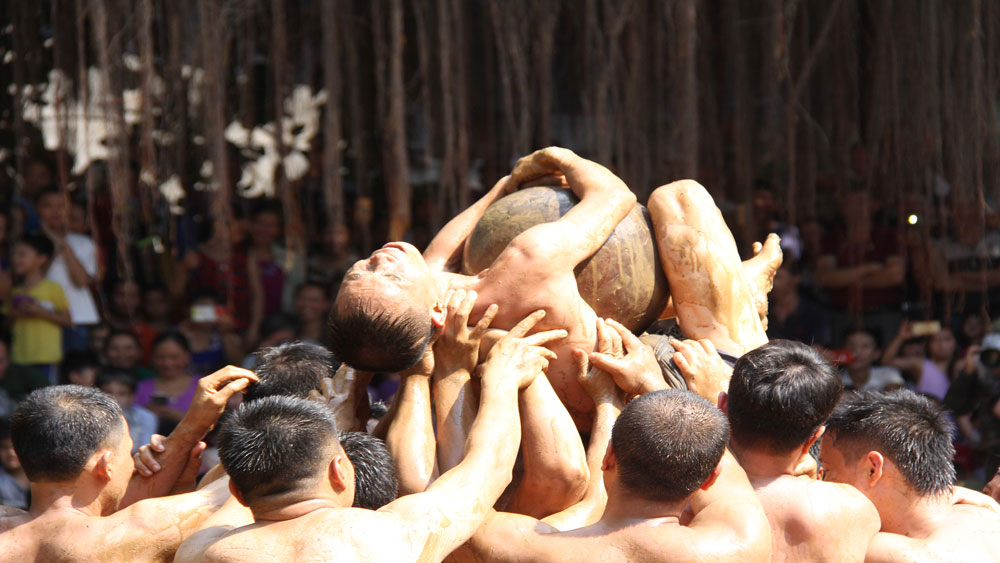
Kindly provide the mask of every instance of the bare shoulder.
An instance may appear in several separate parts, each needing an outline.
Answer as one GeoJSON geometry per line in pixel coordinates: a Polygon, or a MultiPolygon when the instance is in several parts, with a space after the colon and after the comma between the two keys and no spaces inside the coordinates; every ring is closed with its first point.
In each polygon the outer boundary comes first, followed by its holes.
{"type": "Polygon", "coordinates": [[[765,563],[769,558],[771,549],[769,528],[760,508],[746,504],[759,518],[749,517],[746,526],[741,527],[715,526],[689,527],[679,525],[675,522],[656,525],[649,524],[627,528],[619,532],[620,537],[616,544],[626,549],[627,560],[692,562],[710,560],[752,562],[765,563]]]}

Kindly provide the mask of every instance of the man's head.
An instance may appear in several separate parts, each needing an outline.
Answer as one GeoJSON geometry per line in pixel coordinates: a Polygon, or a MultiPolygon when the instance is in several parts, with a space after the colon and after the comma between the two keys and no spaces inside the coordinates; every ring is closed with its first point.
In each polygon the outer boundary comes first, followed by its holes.
{"type": "Polygon", "coordinates": [[[59,367],[59,379],[61,384],[69,384],[78,385],[86,387],[93,387],[99,371],[101,367],[100,361],[94,353],[87,351],[71,350],[66,353],[59,367]]]}
{"type": "Polygon", "coordinates": [[[44,227],[58,232],[62,232],[66,230],[67,220],[66,195],[58,186],[50,185],[41,189],[36,198],[36,210],[39,220],[44,227]]]}
{"type": "Polygon", "coordinates": [[[55,251],[53,242],[47,236],[40,234],[30,234],[23,237],[14,244],[12,255],[12,268],[14,273],[21,276],[36,273],[44,274],[47,270],[55,251]]]}
{"type": "Polygon", "coordinates": [[[108,364],[114,367],[129,370],[134,369],[141,359],[142,351],[140,342],[136,334],[129,330],[119,329],[113,329],[104,341],[103,350],[108,364]]]}
{"type": "Polygon", "coordinates": [[[908,390],[900,390],[887,393],[857,392],[847,395],[835,409],[827,424],[827,435],[823,440],[821,454],[826,479],[853,485],[869,497],[880,511],[887,508],[882,499],[891,498],[881,492],[898,481],[908,493],[918,496],[931,496],[949,493],[955,480],[953,461],[955,452],[951,440],[953,427],[939,407],[930,400],[908,390]]]}
{"type": "Polygon", "coordinates": [[[734,441],[745,447],[764,449],[772,454],[785,454],[808,447],[819,435],[819,429],[836,405],[843,392],[841,379],[816,351],[802,343],[785,340],[774,340],[744,355],[736,362],[725,403],[734,441]]]}
{"type": "Polygon", "coordinates": [[[231,480],[231,489],[240,501],[251,508],[262,500],[295,500],[300,496],[325,491],[342,498],[346,506],[352,503],[354,492],[354,470],[337,440],[334,418],[326,408],[308,400],[291,397],[272,396],[243,404],[221,424],[217,437],[220,460],[231,480]]]}
{"type": "Polygon", "coordinates": [[[324,317],[328,314],[330,307],[330,302],[328,297],[327,288],[324,284],[313,281],[307,281],[297,287],[295,294],[294,303],[295,313],[303,323],[317,322],[321,323],[324,317]]]}
{"type": "Polygon", "coordinates": [[[29,480],[34,483],[77,481],[84,473],[100,484],[111,502],[109,508],[114,509],[123,494],[134,469],[131,454],[132,442],[120,408],[113,398],[94,388],[66,385],[42,388],[31,393],[20,403],[11,420],[11,427],[14,449],[29,480]]]}
{"type": "Polygon", "coordinates": [[[109,367],[102,370],[96,380],[96,387],[105,393],[113,397],[122,409],[126,409],[133,404],[137,384],[131,372],[127,370],[113,367],[109,367]]]}
{"type": "Polygon", "coordinates": [[[617,420],[612,433],[611,448],[605,462],[612,457],[618,480],[623,488],[631,494],[644,499],[662,502],[681,502],[701,487],[711,484],[729,439],[729,425],[724,414],[708,401],[688,391],[666,390],[642,395],[628,404],[617,420]]]}
{"type": "Polygon", "coordinates": [[[441,287],[415,247],[405,243],[391,243],[374,252],[369,258],[357,262],[346,273],[330,315],[330,347],[338,359],[357,369],[379,372],[396,372],[410,367],[419,361],[432,337],[433,327],[442,325],[445,310],[441,298],[441,287]]]}
{"type": "Polygon", "coordinates": [[[311,390],[320,390],[321,380],[325,377],[330,377],[334,375],[332,354],[322,346],[304,342],[294,342],[265,349],[258,354],[259,361],[254,370],[260,380],[250,386],[244,398],[245,402],[253,401],[264,397],[276,395],[307,398],[311,390]]]}
{"type": "Polygon", "coordinates": [[[852,368],[866,368],[876,363],[881,356],[881,344],[879,338],[879,334],[873,330],[865,328],[861,328],[850,331],[846,336],[845,341],[845,347],[850,350],[853,360],[850,365],[852,368]]]}
{"type": "Polygon", "coordinates": [[[339,432],[339,442],[354,468],[355,484],[354,507],[376,510],[396,499],[398,494],[398,482],[392,457],[382,440],[363,432],[339,432]]]}

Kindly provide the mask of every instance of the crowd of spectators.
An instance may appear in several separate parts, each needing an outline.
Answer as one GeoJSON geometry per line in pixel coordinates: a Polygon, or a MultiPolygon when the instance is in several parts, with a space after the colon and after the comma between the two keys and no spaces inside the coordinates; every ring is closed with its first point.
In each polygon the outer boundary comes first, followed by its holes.
{"type": "MultiPolygon", "coordinates": [[[[79,195],[56,188],[52,171],[38,170],[0,218],[0,296],[5,333],[0,342],[0,423],[28,392],[47,385],[67,383],[98,387],[116,398],[126,414],[136,448],[147,443],[152,432],[168,433],[185,413],[199,378],[230,364],[253,369],[257,350],[294,340],[325,344],[328,312],[344,272],[365,250],[352,244],[352,232],[343,225],[330,226],[317,234],[308,252],[295,252],[285,243],[282,208],[274,201],[245,202],[226,230],[210,218],[196,224],[194,241],[185,250],[162,253],[155,274],[140,282],[113,263],[105,231],[94,226],[79,195]]],[[[755,190],[751,212],[728,218],[746,258],[752,255],[751,243],[774,231],[781,235],[785,258],[769,297],[768,336],[810,343],[839,368],[846,389],[887,390],[906,386],[947,406],[957,424],[956,443],[960,476],[988,480],[1000,461],[1000,334],[988,315],[1000,305],[1000,218],[982,202],[956,197],[937,198],[932,205],[891,206],[869,190],[845,190],[837,198],[839,212],[832,218],[800,217],[797,225],[784,220],[775,191],[762,183],[755,190]]],[[[27,484],[10,455],[4,424],[0,424],[0,494],[3,504],[25,504],[16,495],[27,484]]],[[[374,401],[390,401],[399,382],[381,373],[368,389],[374,401]]]]}

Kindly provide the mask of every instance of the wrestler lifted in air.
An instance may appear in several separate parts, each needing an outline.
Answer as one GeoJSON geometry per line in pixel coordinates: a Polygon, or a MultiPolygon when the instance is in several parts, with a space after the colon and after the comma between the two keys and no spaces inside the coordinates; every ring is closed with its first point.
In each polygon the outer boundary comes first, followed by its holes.
{"type": "MultiPolygon", "coordinates": [[[[434,328],[443,326],[446,310],[445,296],[449,290],[477,291],[479,297],[469,322],[476,322],[490,304],[500,305],[492,326],[506,330],[535,309],[547,312],[535,330],[566,329],[569,336],[549,346],[558,358],[550,363],[547,377],[580,428],[589,428],[593,404],[576,380],[572,349],[595,350],[597,316],[609,316],[640,333],[656,317],[676,316],[680,329],[688,339],[709,339],[719,351],[736,357],[765,343],[766,295],[782,258],[778,238],[773,235],[757,248],[757,255],[742,265],[732,236],[708,191],[692,180],[679,181],[657,188],[647,202],[656,251],[671,292],[667,303],[664,290],[654,287],[658,276],[656,261],[644,255],[642,228],[624,226],[611,256],[594,257],[626,217],[643,224],[641,211],[636,216],[636,196],[608,169],[562,148],[549,147],[525,157],[481,199],[449,222],[422,253],[406,242],[389,243],[347,271],[331,315],[331,349],[349,366],[368,371],[395,372],[421,360],[434,328]],[[540,185],[557,186],[571,191],[580,201],[558,219],[533,225],[514,235],[487,267],[462,271],[462,262],[471,267],[483,261],[475,252],[489,253],[486,243],[476,248],[473,234],[491,205],[519,189],[540,185]],[[597,263],[585,288],[578,281],[577,270],[588,261],[597,263]],[[602,289],[613,295],[602,302],[602,289]],[[636,311],[636,301],[648,309],[636,311]]],[[[502,218],[485,227],[488,232],[506,227],[502,218]]]]}

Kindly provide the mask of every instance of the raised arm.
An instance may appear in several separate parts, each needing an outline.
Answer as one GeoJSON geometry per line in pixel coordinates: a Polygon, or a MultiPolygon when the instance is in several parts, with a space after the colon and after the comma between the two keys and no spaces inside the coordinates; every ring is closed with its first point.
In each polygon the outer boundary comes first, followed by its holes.
{"type": "Polygon", "coordinates": [[[509,176],[505,176],[498,181],[491,190],[471,206],[462,212],[446,224],[433,239],[422,255],[431,271],[456,271],[460,270],[462,252],[466,240],[475,227],[486,210],[490,205],[505,194],[507,190],[509,176]]]}
{"type": "Polygon", "coordinates": [[[259,379],[253,372],[232,366],[228,366],[200,380],[188,410],[176,428],[164,441],[164,451],[156,456],[160,470],[148,478],[136,472],[130,482],[120,506],[124,507],[143,499],[162,496],[170,493],[178,479],[192,461],[191,453],[216,423],[224,411],[228,400],[236,393],[244,390],[259,379]]]}
{"type": "Polygon", "coordinates": [[[575,266],[596,252],[633,208],[637,199],[620,178],[603,166],[580,157],[568,149],[548,147],[520,159],[511,174],[510,182],[515,185],[529,184],[539,178],[561,174],[580,201],[557,221],[534,226],[519,234],[510,245],[524,252],[540,251],[550,268],[561,271],[575,266]]]}
{"type": "Polygon", "coordinates": [[[899,354],[900,349],[905,341],[914,337],[912,328],[908,320],[904,320],[901,324],[898,333],[886,348],[881,359],[881,364],[891,366],[906,372],[911,376],[919,383],[923,370],[924,364],[923,357],[916,358],[912,357],[900,357],[899,354]]]}
{"type": "Polygon", "coordinates": [[[511,479],[511,473],[520,441],[520,427],[518,419],[517,398],[519,388],[525,387],[546,368],[553,354],[542,345],[565,336],[562,330],[542,332],[529,336],[524,336],[545,314],[539,310],[523,320],[495,345],[478,371],[481,382],[481,395],[479,411],[466,443],[466,456],[457,466],[439,477],[425,492],[400,498],[379,511],[403,524],[415,558],[437,562],[471,537],[511,479]]]}
{"type": "Polygon", "coordinates": [[[401,373],[401,384],[397,399],[397,410],[388,430],[385,442],[394,462],[399,483],[399,496],[425,491],[436,476],[435,439],[433,429],[431,407],[430,382],[434,364],[432,348],[428,346],[424,359],[411,368],[401,373]]]}

